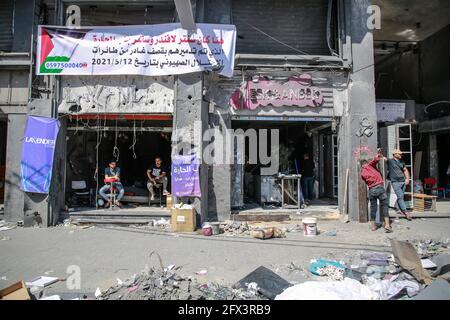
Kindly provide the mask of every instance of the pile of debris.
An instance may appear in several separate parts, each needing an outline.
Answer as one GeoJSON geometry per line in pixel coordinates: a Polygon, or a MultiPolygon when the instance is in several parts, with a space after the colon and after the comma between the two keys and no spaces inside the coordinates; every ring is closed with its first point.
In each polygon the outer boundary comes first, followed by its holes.
{"type": "MultiPolygon", "coordinates": [[[[118,284],[103,292],[97,289],[95,296],[100,300],[232,300],[255,299],[263,299],[252,287],[235,289],[212,282],[206,283],[198,283],[198,281],[190,276],[184,276],[179,274],[180,267],[172,265],[164,268],[160,259],[160,268],[147,268],[139,274],[135,275],[130,279],[122,282],[118,278],[118,284]]],[[[154,253],[153,251],[150,256],[154,253]]]]}
{"type": "Polygon", "coordinates": [[[449,241],[436,242],[430,241],[417,243],[418,252],[411,243],[392,240],[391,243],[393,254],[372,252],[366,252],[359,255],[357,264],[349,264],[342,261],[322,260],[311,260],[310,272],[325,281],[309,281],[288,288],[275,298],[278,300],[312,300],[317,299],[324,300],[390,300],[405,299],[426,300],[430,299],[445,300],[450,299],[450,266],[449,241]]]}
{"type": "Polygon", "coordinates": [[[288,224],[290,225],[275,223],[265,223],[257,222],[251,223],[236,221],[228,221],[221,227],[221,231],[225,234],[229,236],[243,235],[265,240],[265,239],[278,238],[286,238],[286,233],[293,232],[299,232],[303,230],[302,226],[298,224],[288,224]]]}
{"type": "Polygon", "coordinates": [[[233,221],[228,221],[223,227],[223,232],[227,234],[236,235],[244,234],[245,235],[249,235],[250,233],[250,228],[247,222],[233,221]]]}

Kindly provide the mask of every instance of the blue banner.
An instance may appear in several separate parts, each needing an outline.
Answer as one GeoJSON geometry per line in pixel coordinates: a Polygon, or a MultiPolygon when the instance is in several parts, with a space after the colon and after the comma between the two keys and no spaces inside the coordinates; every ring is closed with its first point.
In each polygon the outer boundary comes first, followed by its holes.
{"type": "Polygon", "coordinates": [[[196,156],[194,155],[183,156],[179,155],[172,155],[172,192],[174,196],[179,197],[201,197],[200,181],[199,168],[199,162],[196,156]]]}
{"type": "Polygon", "coordinates": [[[39,193],[48,193],[51,183],[54,154],[56,141],[60,126],[60,122],[56,119],[43,117],[29,116],[28,118],[23,141],[21,165],[21,189],[26,192],[39,193]]]}

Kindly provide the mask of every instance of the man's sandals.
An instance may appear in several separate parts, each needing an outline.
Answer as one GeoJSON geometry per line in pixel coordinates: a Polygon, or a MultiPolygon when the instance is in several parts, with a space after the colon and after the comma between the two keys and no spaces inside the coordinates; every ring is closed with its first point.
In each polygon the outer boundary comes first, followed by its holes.
{"type": "Polygon", "coordinates": [[[408,221],[412,221],[413,220],[411,216],[411,214],[402,212],[400,214],[404,216],[408,221]]]}

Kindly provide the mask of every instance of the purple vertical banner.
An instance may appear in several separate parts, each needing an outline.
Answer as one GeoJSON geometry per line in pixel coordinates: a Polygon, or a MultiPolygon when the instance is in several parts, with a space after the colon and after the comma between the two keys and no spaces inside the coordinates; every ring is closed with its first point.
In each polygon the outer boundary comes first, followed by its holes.
{"type": "Polygon", "coordinates": [[[51,183],[54,154],[56,141],[60,126],[60,122],[56,119],[43,117],[29,116],[27,120],[22,149],[21,170],[21,189],[26,192],[39,193],[48,193],[51,183]]]}
{"type": "Polygon", "coordinates": [[[201,197],[200,183],[199,168],[199,162],[196,156],[194,155],[183,156],[179,155],[172,155],[172,170],[171,174],[172,178],[172,194],[177,197],[201,197]]]}

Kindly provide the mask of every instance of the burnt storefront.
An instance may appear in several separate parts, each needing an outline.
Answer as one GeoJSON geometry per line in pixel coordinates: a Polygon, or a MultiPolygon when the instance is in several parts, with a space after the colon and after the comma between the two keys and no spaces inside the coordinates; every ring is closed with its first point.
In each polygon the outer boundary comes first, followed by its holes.
{"type": "MultiPolygon", "coordinates": [[[[272,206],[301,207],[299,182],[307,153],[313,165],[308,175],[312,175],[313,202],[318,198],[338,202],[340,210],[354,220],[360,220],[360,204],[366,200],[358,191],[359,176],[356,164],[360,156],[360,150],[376,149],[376,121],[374,88],[372,35],[366,24],[369,1],[354,3],[337,0],[266,1],[262,0],[240,1],[190,1],[189,10],[179,10],[181,1],[137,1],[132,4],[97,0],[87,5],[85,1],[72,0],[38,1],[33,24],[94,29],[98,26],[128,28],[173,23],[187,31],[194,23],[225,25],[236,27],[235,57],[225,62],[234,67],[227,76],[219,75],[224,70],[215,64],[202,72],[177,72],[158,76],[124,74],[36,75],[35,60],[41,58],[45,68],[51,68],[62,61],[47,61],[30,50],[34,62],[30,64],[29,101],[9,114],[6,164],[6,176],[15,177],[7,187],[5,197],[11,199],[5,209],[5,216],[12,220],[22,220],[24,214],[39,214],[45,225],[54,225],[71,208],[79,205],[98,209],[98,189],[103,183],[99,174],[111,159],[117,160],[122,170],[125,190],[124,202],[159,206],[161,202],[149,203],[146,183],[146,171],[156,157],[160,157],[166,168],[170,169],[171,160],[181,141],[200,154],[209,152],[210,131],[239,133],[241,145],[232,150],[232,162],[215,163],[203,159],[199,167],[202,196],[180,201],[188,201],[193,205],[202,221],[222,221],[230,218],[230,214],[247,206],[272,206]],[[14,158],[19,159],[21,145],[14,146],[8,138],[23,131],[27,115],[45,116],[59,119],[61,126],[56,146],[52,187],[48,198],[26,193],[13,186],[20,175],[20,167],[8,164],[14,158]],[[276,166],[271,161],[275,153],[279,154],[276,166]],[[87,195],[88,200],[78,199],[76,194],[87,195]],[[253,164],[252,149],[259,156],[253,164]],[[279,178],[286,180],[280,187],[279,178]]],[[[145,36],[135,41],[143,44],[151,54],[163,54],[167,49],[154,49],[145,36]]],[[[146,61],[137,59],[130,62],[136,67],[150,68],[158,62],[153,59],[146,61]]],[[[162,63],[175,69],[188,67],[186,59],[171,63],[162,58],[162,63]]],[[[112,55],[117,49],[97,50],[95,54],[112,55]]],[[[185,37],[179,44],[193,44],[195,40],[185,37]]],[[[199,60],[190,62],[190,66],[201,65],[206,62],[199,60]]],[[[198,52],[193,47],[179,55],[198,52]]],[[[219,37],[207,45],[218,44],[222,41],[219,37]]],[[[118,56],[126,50],[118,48],[118,56]]],[[[205,37],[199,41],[211,41],[205,37]]],[[[207,51],[198,54],[208,56],[207,51]]]]}

